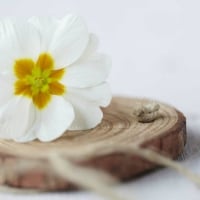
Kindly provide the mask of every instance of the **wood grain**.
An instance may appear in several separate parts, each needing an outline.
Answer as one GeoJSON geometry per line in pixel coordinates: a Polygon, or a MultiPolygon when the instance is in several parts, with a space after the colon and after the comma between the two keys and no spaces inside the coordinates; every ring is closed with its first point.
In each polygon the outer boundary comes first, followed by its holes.
{"type": "MultiPolygon", "coordinates": [[[[63,150],[71,155],[84,158],[84,150],[96,145],[103,143],[110,144],[127,144],[140,145],[146,148],[152,148],[159,152],[163,153],[171,158],[175,159],[183,150],[186,140],[186,120],[182,113],[172,107],[162,103],[160,103],[160,117],[154,121],[149,123],[142,123],[138,122],[133,114],[132,115],[134,107],[138,102],[148,103],[150,101],[146,99],[142,99],[119,97],[114,97],[109,108],[103,109],[104,115],[103,122],[93,129],[85,131],[66,131],[60,139],[49,143],[42,143],[38,141],[34,141],[29,143],[16,143],[12,141],[0,140],[0,166],[7,169],[6,179],[0,184],[11,185],[9,186],[28,188],[35,188],[51,190],[71,189],[76,187],[72,184],[64,180],[60,177],[56,175],[49,165],[44,156],[50,151],[57,149],[63,150]],[[28,170],[19,170],[21,162],[28,163],[37,162],[41,167],[34,168],[34,167],[28,170]]],[[[106,155],[98,156],[94,154],[91,159],[85,160],[77,161],[78,165],[88,166],[103,170],[122,180],[128,180],[143,173],[158,167],[158,166],[134,155],[127,155],[123,153],[114,153],[106,155]]]]}

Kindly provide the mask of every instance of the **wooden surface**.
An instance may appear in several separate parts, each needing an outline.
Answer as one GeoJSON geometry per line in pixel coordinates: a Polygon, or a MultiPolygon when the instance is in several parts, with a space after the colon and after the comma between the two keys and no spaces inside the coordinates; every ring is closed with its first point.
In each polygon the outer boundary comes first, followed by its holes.
{"type": "Polygon", "coordinates": [[[31,188],[37,188],[50,190],[67,189],[75,188],[71,183],[70,183],[57,176],[51,168],[45,158],[45,155],[50,151],[57,149],[62,150],[75,157],[82,157],[83,160],[77,161],[78,164],[85,166],[91,166],[98,169],[102,169],[123,180],[128,180],[134,177],[157,167],[156,165],[138,157],[133,155],[126,155],[123,153],[114,153],[106,155],[98,156],[94,154],[91,159],[84,161],[84,151],[102,143],[111,144],[127,144],[140,145],[146,148],[153,148],[174,159],[183,151],[184,146],[186,139],[186,128],[185,117],[178,111],[170,106],[160,103],[160,117],[153,122],[147,123],[142,123],[138,122],[133,114],[132,115],[134,107],[137,103],[146,102],[148,103],[148,100],[129,98],[115,97],[109,107],[103,110],[104,112],[104,117],[102,122],[100,125],[93,129],[85,131],[67,131],[62,137],[55,141],[50,143],[42,143],[37,141],[21,144],[10,141],[0,140],[0,164],[1,168],[7,168],[5,178],[1,183],[4,184],[16,187],[31,188]],[[25,163],[37,162],[42,167],[32,168],[28,170],[20,170],[21,161],[25,163]]]}

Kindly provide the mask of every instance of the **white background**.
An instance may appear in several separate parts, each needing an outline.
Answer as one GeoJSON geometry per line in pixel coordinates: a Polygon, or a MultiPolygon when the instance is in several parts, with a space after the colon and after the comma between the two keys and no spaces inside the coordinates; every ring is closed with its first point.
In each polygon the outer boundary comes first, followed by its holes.
{"type": "MultiPolygon", "coordinates": [[[[196,0],[124,0],[0,0],[0,16],[15,16],[26,17],[34,15],[44,16],[49,15],[62,17],[69,11],[75,13],[84,17],[88,25],[90,31],[96,33],[100,39],[100,50],[107,53],[112,57],[113,63],[112,73],[109,79],[113,93],[123,95],[149,97],[161,100],[174,105],[184,112],[187,117],[188,127],[188,143],[185,154],[187,159],[183,164],[200,174],[200,154],[199,150],[200,142],[200,36],[200,1],[196,0]]],[[[130,198],[134,195],[139,200],[189,200],[196,200],[200,199],[200,190],[192,184],[176,173],[168,169],[163,169],[142,177],[134,181],[119,187],[119,192],[130,198]]],[[[100,199],[99,197],[87,192],[56,193],[24,196],[18,195],[4,194],[0,193],[0,199],[4,200],[8,199],[22,200],[26,199],[37,200],[45,200],[51,198],[51,200],[80,200],[85,199],[90,200],[100,199]]]]}

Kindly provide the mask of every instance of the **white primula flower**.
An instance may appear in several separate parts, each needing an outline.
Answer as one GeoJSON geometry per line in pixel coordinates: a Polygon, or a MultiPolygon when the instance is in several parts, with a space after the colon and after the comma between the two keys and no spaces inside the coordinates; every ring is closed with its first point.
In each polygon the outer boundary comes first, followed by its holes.
{"type": "Polygon", "coordinates": [[[97,40],[95,36],[88,33],[87,28],[81,18],[76,16],[68,15],[60,20],[52,18],[32,18],[27,21],[14,21],[10,19],[0,21],[0,121],[0,138],[11,139],[21,142],[25,142],[33,140],[37,138],[42,141],[51,141],[61,136],[67,130],[83,130],[93,128],[102,121],[102,112],[100,108],[109,105],[111,98],[111,93],[107,84],[105,81],[109,73],[111,64],[109,58],[96,52],[97,46],[97,40]]]}

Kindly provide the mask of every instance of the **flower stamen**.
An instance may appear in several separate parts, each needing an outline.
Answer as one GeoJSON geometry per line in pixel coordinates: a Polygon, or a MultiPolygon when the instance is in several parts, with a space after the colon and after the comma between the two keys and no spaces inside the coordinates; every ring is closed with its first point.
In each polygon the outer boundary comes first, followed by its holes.
{"type": "Polygon", "coordinates": [[[64,85],[59,82],[60,80],[63,76],[65,72],[65,69],[61,68],[63,69],[53,70],[54,64],[53,58],[49,54],[45,53],[42,54],[40,54],[38,59],[35,63],[33,60],[29,59],[20,59],[16,60],[14,67],[14,71],[17,78],[17,79],[14,86],[14,91],[15,95],[22,95],[31,98],[35,106],[39,109],[43,109],[50,102],[52,94],[53,95],[63,95],[66,91],[66,89],[64,85]]]}

